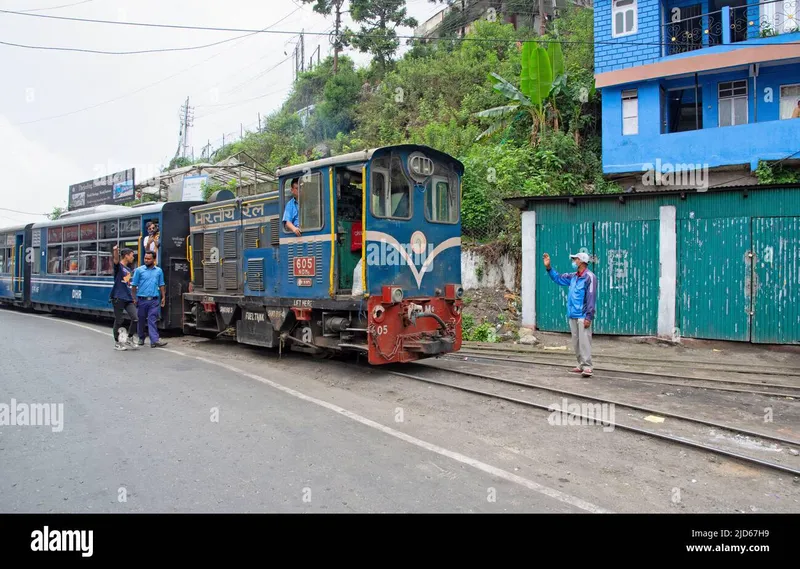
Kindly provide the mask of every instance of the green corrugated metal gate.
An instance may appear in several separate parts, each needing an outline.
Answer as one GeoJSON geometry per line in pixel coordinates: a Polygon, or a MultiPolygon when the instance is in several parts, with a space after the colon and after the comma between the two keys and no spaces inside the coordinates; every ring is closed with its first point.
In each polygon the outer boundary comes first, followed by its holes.
{"type": "Polygon", "coordinates": [[[758,343],[794,343],[800,341],[800,224],[800,218],[784,217],[758,218],[741,217],[692,220],[681,220],[678,232],[679,266],[678,292],[679,328],[683,336],[696,338],[747,341],[758,343]]]}
{"type": "Polygon", "coordinates": [[[571,273],[569,254],[585,250],[594,259],[590,267],[598,277],[598,303],[594,331],[601,334],[658,335],[661,315],[662,335],[674,326],[681,337],[777,344],[800,343],[800,188],[753,188],[694,193],[580,198],[542,198],[527,205],[534,212],[536,259],[523,259],[537,264],[534,295],[536,328],[543,330],[569,332],[566,316],[567,287],[556,286],[542,269],[541,254],[549,252],[555,270],[571,273]],[[664,261],[675,267],[675,282],[668,278],[662,283],[660,250],[665,239],[664,261]]]}
{"type": "MultiPolygon", "coordinates": [[[[537,225],[537,240],[542,254],[550,253],[552,265],[559,272],[572,272],[568,255],[582,251],[587,252],[594,261],[589,268],[596,274],[598,282],[595,333],[608,334],[651,335],[656,333],[657,325],[659,266],[658,235],[659,221],[643,221],[537,225]]],[[[556,285],[543,269],[537,272],[536,285],[537,327],[544,330],[569,332],[566,310],[568,288],[556,285]]]]}

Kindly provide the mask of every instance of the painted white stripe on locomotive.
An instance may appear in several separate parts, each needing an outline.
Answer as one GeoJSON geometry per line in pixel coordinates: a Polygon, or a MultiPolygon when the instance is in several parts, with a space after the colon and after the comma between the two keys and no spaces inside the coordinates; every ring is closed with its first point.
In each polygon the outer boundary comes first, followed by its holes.
{"type": "Polygon", "coordinates": [[[366,235],[367,241],[377,241],[387,243],[396,249],[406,262],[413,274],[419,288],[421,288],[421,282],[425,274],[426,269],[431,265],[437,255],[448,249],[461,246],[461,237],[455,237],[448,239],[438,245],[425,260],[419,271],[411,259],[405,247],[401,246],[396,238],[386,233],[367,230],[366,235]]]}
{"type": "MultiPolygon", "coordinates": [[[[613,513],[613,512],[559,490],[553,489],[473,458],[417,438],[357,414],[341,407],[305,394],[276,382],[223,363],[198,356],[189,355],[173,349],[163,348],[162,351],[221,367],[232,372],[265,384],[292,396],[325,408],[350,419],[416,446],[467,465],[496,477],[512,482],[558,501],[592,513],[613,513]]],[[[23,316],[43,319],[75,326],[109,337],[111,332],[73,322],[55,319],[51,317],[20,313],[13,313],[23,316]]]]}
{"type": "Polygon", "coordinates": [[[322,235],[316,235],[296,237],[280,237],[280,245],[289,244],[312,243],[319,242],[330,242],[331,238],[330,234],[326,234],[322,235]]]}

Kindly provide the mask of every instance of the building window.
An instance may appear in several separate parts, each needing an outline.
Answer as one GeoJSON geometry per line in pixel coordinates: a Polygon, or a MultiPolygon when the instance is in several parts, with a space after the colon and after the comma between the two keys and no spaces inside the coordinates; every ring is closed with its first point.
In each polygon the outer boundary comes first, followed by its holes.
{"type": "Polygon", "coordinates": [[[702,104],[702,90],[694,87],[687,87],[668,91],[667,104],[667,117],[666,132],[672,133],[695,130],[703,128],[702,104]]]}
{"type": "Polygon", "coordinates": [[[747,80],[737,80],[739,81],[723,82],[719,83],[718,87],[719,99],[719,126],[733,126],[748,123],[748,87],[747,80]]]}
{"type": "Polygon", "coordinates": [[[780,119],[800,118],[800,84],[792,85],[781,86],[780,95],[780,119]]]}
{"type": "Polygon", "coordinates": [[[623,125],[622,127],[623,135],[633,135],[638,134],[638,93],[636,89],[622,91],[622,119],[623,125]]]}
{"type": "Polygon", "coordinates": [[[637,0],[612,0],[612,37],[618,37],[637,33],[637,0]]]}

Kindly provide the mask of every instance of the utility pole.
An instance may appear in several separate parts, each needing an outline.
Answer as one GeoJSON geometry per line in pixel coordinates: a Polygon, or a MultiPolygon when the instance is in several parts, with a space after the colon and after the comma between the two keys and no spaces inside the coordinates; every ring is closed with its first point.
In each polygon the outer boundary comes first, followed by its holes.
{"type": "Polygon", "coordinates": [[[305,61],[304,38],[304,30],[301,30],[300,37],[300,54],[301,68],[301,72],[305,72],[305,61]]]}
{"type": "Polygon", "coordinates": [[[545,17],[544,0],[538,0],[539,12],[540,23],[539,30],[539,35],[541,36],[545,35],[546,31],[545,21],[545,17]]]}
{"type": "Polygon", "coordinates": [[[181,108],[182,117],[181,118],[181,135],[183,150],[182,155],[185,159],[188,154],[188,132],[190,127],[193,126],[193,110],[189,105],[189,97],[187,96],[186,102],[181,108]]]}
{"type": "Polygon", "coordinates": [[[340,38],[341,16],[341,8],[344,0],[339,0],[335,6],[336,13],[334,39],[334,50],[333,73],[335,76],[338,71],[338,56],[340,48],[340,38]]]}

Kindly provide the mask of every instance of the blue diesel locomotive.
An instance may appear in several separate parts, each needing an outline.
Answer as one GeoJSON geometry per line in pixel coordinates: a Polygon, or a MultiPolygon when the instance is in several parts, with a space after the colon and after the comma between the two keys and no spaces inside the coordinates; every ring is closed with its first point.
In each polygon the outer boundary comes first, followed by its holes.
{"type": "Polygon", "coordinates": [[[192,292],[183,295],[186,334],[217,334],[229,331],[240,343],[305,351],[319,355],[359,351],[374,365],[411,361],[461,349],[461,266],[460,185],[464,166],[452,157],[426,146],[398,145],[337,156],[279,169],[279,191],[207,204],[190,208],[192,292]],[[297,233],[283,222],[296,214],[297,233]]]}
{"type": "Polygon", "coordinates": [[[157,264],[164,270],[168,300],[159,322],[159,328],[212,337],[227,333],[243,344],[292,349],[325,356],[348,352],[364,354],[372,365],[411,361],[460,350],[462,313],[460,200],[463,165],[451,156],[422,145],[397,145],[356,152],[278,169],[279,191],[252,196],[205,202],[172,202],[143,204],[135,207],[103,206],[70,212],[56,220],[0,230],[0,303],[48,312],[56,311],[113,316],[109,295],[113,282],[113,245],[134,249],[138,263],[143,254],[150,222],[158,231],[157,264]]]}

